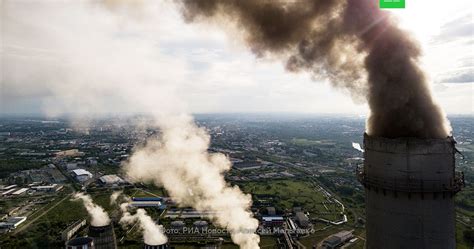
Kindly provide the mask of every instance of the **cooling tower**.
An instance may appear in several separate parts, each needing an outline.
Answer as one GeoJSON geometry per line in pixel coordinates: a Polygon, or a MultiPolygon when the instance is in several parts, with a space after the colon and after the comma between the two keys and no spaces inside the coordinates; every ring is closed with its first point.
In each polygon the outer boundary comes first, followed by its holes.
{"type": "Polygon", "coordinates": [[[145,249],[167,249],[169,248],[168,244],[156,245],[150,245],[145,243],[144,248],[145,249]]]}
{"type": "Polygon", "coordinates": [[[92,238],[88,237],[77,237],[66,242],[66,249],[95,249],[94,242],[92,238]]]}
{"type": "Polygon", "coordinates": [[[357,170],[359,181],[364,185],[366,197],[366,249],[398,249],[403,248],[434,249],[455,249],[455,225],[454,196],[463,186],[462,172],[455,172],[455,142],[451,137],[444,139],[432,139],[400,138],[390,139],[378,137],[372,137],[365,134],[364,139],[364,167],[357,170]]]}
{"type": "Polygon", "coordinates": [[[90,226],[88,235],[94,239],[95,247],[97,249],[116,249],[117,247],[115,235],[112,223],[108,225],[104,226],[90,226]]]}

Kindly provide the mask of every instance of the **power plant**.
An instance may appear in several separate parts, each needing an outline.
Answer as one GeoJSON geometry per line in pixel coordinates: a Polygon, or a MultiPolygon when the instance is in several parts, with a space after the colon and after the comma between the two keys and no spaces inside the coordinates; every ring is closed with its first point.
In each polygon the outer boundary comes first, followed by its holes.
{"type": "Polygon", "coordinates": [[[364,166],[357,170],[358,180],[365,186],[366,206],[366,249],[424,248],[437,249],[455,248],[455,222],[454,195],[465,185],[462,172],[455,172],[455,141],[451,136],[444,139],[392,138],[374,137],[364,134],[364,166]]]}
{"type": "Polygon", "coordinates": [[[104,226],[92,226],[92,224],[89,228],[88,236],[92,238],[93,238],[95,246],[96,249],[117,249],[116,239],[112,223],[108,225],[104,226]]]}

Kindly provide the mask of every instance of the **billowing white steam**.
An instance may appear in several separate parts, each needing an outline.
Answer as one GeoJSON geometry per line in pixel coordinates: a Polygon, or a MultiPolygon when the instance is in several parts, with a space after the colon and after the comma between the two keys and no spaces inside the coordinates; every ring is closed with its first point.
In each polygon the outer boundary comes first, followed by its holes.
{"type": "Polygon", "coordinates": [[[105,226],[109,224],[110,223],[110,219],[108,215],[104,210],[103,208],[95,204],[90,196],[82,193],[77,193],[73,196],[76,200],[81,199],[84,205],[91,218],[91,225],[94,226],[105,226]]]}
{"type": "Polygon", "coordinates": [[[357,150],[361,152],[365,152],[364,151],[359,143],[353,142],[352,143],[352,147],[357,150]]]}
{"type": "MultiPolygon", "coordinates": [[[[2,54],[2,83],[7,93],[12,93],[12,98],[19,94],[29,94],[33,97],[46,95],[48,100],[43,106],[45,112],[52,115],[65,113],[94,114],[113,112],[138,112],[150,114],[155,122],[149,125],[162,131],[161,137],[150,140],[144,147],[136,148],[125,168],[127,173],[138,181],[151,181],[165,188],[180,205],[193,207],[199,210],[216,211],[214,221],[219,225],[230,230],[234,242],[244,248],[257,248],[259,239],[255,233],[258,223],[249,210],[251,197],[243,194],[237,187],[231,187],[224,181],[223,172],[230,168],[230,163],[223,154],[208,154],[209,136],[206,131],[195,125],[178,93],[190,84],[186,74],[193,65],[172,54],[160,51],[160,43],[169,44],[168,32],[184,33],[160,18],[161,12],[169,13],[164,1],[144,1],[149,6],[143,7],[139,18],[130,18],[127,11],[120,11],[121,7],[103,8],[94,1],[5,1],[2,14],[2,31],[4,47],[2,54]]],[[[175,19],[180,20],[179,14],[175,13],[175,19]]]]}
{"type": "Polygon", "coordinates": [[[115,191],[111,194],[110,199],[110,203],[111,205],[115,204],[118,198],[123,192],[124,191],[115,191]]]}
{"type": "Polygon", "coordinates": [[[231,234],[232,240],[242,248],[258,248],[259,237],[254,233],[258,226],[258,221],[252,217],[250,210],[251,202],[251,197],[242,193],[238,187],[233,187],[226,183],[222,173],[230,169],[231,165],[227,157],[218,153],[208,153],[210,137],[205,130],[196,126],[190,117],[186,116],[175,119],[169,119],[161,123],[162,139],[152,139],[142,148],[137,148],[125,166],[126,173],[134,180],[148,182],[153,182],[157,185],[164,186],[175,201],[183,206],[191,206],[200,211],[213,211],[214,215],[213,219],[219,226],[227,228],[231,234]]]}
{"type": "Polygon", "coordinates": [[[144,209],[137,209],[135,214],[132,215],[128,210],[129,203],[122,203],[121,206],[122,213],[122,217],[119,222],[124,225],[128,225],[138,221],[143,233],[144,242],[149,245],[161,245],[167,243],[167,238],[163,231],[163,227],[155,223],[152,219],[146,212],[144,209]]]}

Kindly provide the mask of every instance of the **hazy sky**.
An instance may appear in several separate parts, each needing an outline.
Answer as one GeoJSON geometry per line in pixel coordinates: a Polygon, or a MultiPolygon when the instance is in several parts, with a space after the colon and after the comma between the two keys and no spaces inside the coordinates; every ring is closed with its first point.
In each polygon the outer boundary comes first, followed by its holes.
{"type": "MultiPolygon", "coordinates": [[[[314,82],[307,73],[296,74],[285,72],[283,63],[269,58],[256,58],[233,34],[232,28],[225,30],[213,25],[197,24],[185,24],[177,8],[169,1],[135,1],[131,4],[123,4],[124,0],[110,5],[111,1],[78,1],[2,0],[1,15],[0,113],[42,113],[55,114],[63,112],[127,112],[142,111],[141,107],[122,100],[124,95],[117,96],[113,87],[117,79],[111,76],[116,72],[122,91],[156,85],[149,91],[136,91],[137,95],[144,94],[166,99],[170,87],[180,102],[189,112],[285,112],[366,114],[367,108],[362,102],[356,103],[343,91],[331,88],[327,82],[314,82]],[[101,77],[102,72],[108,72],[108,77],[101,77]],[[84,103],[88,103],[87,108],[81,109],[84,103]],[[109,87],[98,86],[104,84],[109,87]]],[[[423,65],[430,79],[436,99],[448,114],[474,114],[474,2],[470,0],[443,1],[421,0],[407,0],[407,9],[392,11],[400,20],[400,25],[417,37],[424,49],[423,65]]]]}

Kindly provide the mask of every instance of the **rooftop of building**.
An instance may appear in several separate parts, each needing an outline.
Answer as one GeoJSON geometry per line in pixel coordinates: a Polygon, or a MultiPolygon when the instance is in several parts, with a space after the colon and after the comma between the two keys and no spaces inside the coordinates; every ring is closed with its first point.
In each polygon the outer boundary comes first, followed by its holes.
{"type": "Polygon", "coordinates": [[[71,171],[73,172],[73,173],[78,176],[81,175],[86,175],[93,176],[91,175],[93,174],[88,171],[84,169],[76,169],[71,171]]]}

